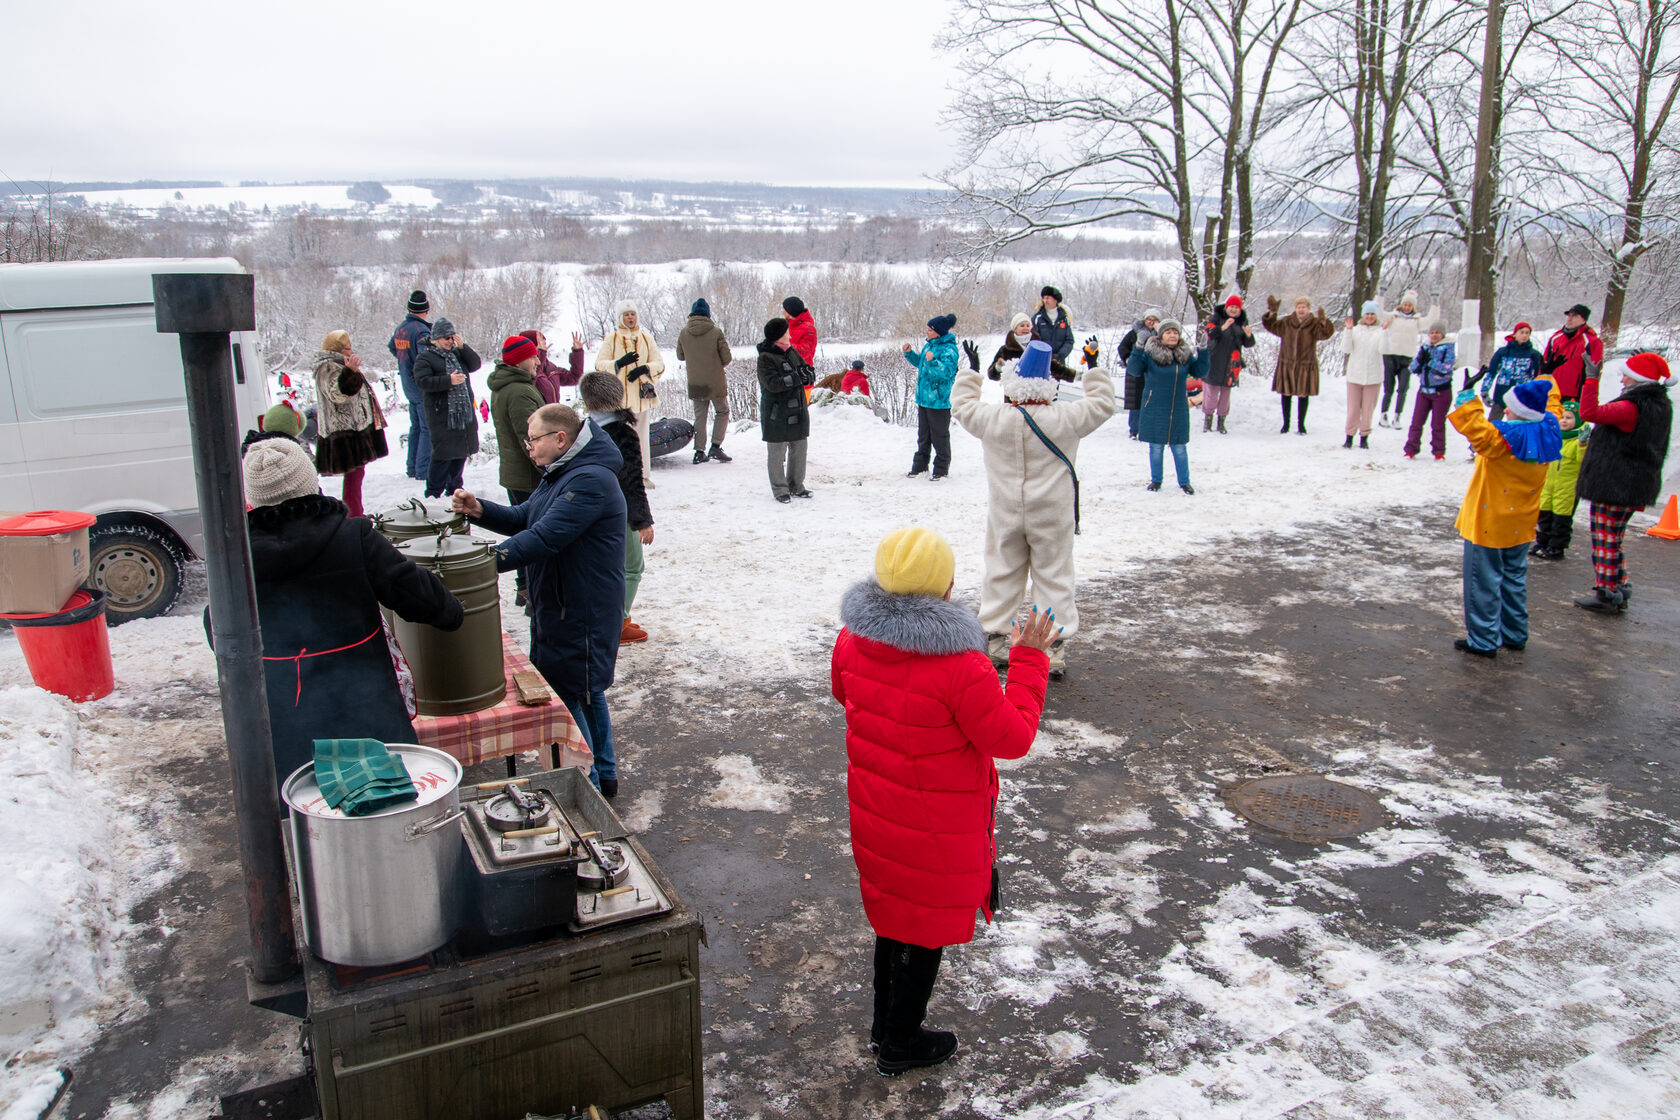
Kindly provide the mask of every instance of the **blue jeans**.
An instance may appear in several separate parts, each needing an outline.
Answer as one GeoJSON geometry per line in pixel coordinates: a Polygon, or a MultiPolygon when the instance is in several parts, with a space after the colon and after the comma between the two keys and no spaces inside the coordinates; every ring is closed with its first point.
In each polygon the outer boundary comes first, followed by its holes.
{"type": "Polygon", "coordinates": [[[407,477],[422,480],[427,480],[431,459],[429,432],[424,411],[424,393],[413,380],[411,372],[400,372],[400,378],[404,395],[408,403],[410,426],[407,454],[407,477]]]}
{"type": "Polygon", "coordinates": [[[1129,435],[1135,439],[1138,435],[1141,413],[1141,409],[1132,409],[1127,412],[1127,420],[1129,435]]]}
{"type": "Polygon", "coordinates": [[[1467,637],[1472,648],[1483,651],[1497,649],[1502,643],[1519,646],[1527,643],[1529,635],[1529,616],[1526,601],[1526,580],[1529,543],[1501,549],[1475,545],[1466,539],[1464,543],[1463,574],[1463,596],[1467,637]]]}
{"type": "MultiPolygon", "coordinates": [[[[1187,444],[1170,444],[1178,483],[1181,487],[1190,485],[1187,452],[1187,444]]],[[[1162,482],[1164,449],[1170,445],[1151,443],[1149,447],[1151,482],[1158,483],[1162,482]]]]}
{"type": "Polygon", "coordinates": [[[593,752],[595,761],[590,773],[590,780],[598,788],[602,779],[616,780],[617,775],[610,717],[604,691],[597,691],[584,700],[562,698],[593,752]]]}

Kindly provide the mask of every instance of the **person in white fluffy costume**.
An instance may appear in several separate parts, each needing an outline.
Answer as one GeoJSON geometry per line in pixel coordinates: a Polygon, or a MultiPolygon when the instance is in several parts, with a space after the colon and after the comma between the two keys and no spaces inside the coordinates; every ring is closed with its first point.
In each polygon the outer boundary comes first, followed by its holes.
{"type": "Polygon", "coordinates": [[[988,480],[988,511],[980,620],[987,633],[989,655],[999,664],[1007,664],[1010,621],[1024,597],[1030,574],[1035,605],[1053,610],[1065,633],[1051,651],[1051,678],[1060,679],[1066,669],[1062,646],[1078,632],[1073,551],[1077,512],[1077,453],[1080,439],[1097,429],[1114,414],[1116,405],[1112,381],[1106,369],[1091,367],[1083,377],[1084,399],[1057,401],[1057,382],[1050,377],[1050,348],[1036,339],[1002,380],[1003,403],[981,402],[982,372],[970,369],[961,370],[951,393],[952,415],[962,427],[981,441],[988,480]]]}

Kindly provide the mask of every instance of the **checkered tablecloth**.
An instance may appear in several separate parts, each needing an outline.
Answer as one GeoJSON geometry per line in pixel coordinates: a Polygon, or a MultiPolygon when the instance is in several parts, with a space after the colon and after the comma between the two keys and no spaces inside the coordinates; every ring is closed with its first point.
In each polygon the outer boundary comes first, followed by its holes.
{"type": "Polygon", "coordinates": [[[544,705],[531,706],[519,703],[512,675],[535,667],[507,633],[503,634],[504,666],[508,677],[507,696],[495,707],[463,715],[433,717],[417,716],[412,720],[420,743],[445,751],[465,765],[558,745],[561,765],[587,769],[594,763],[590,748],[565,705],[557,697],[544,705]]]}

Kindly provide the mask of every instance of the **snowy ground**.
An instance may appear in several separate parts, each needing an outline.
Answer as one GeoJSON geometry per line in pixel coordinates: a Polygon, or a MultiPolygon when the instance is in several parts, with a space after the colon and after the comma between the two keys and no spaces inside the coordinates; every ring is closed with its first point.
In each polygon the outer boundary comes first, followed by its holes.
{"type": "MultiPolygon", "coordinates": [[[[922,1083],[941,1109],[979,1117],[1404,1116],[1429,1118],[1480,1114],[1452,1090],[1485,1071],[1471,1038],[1483,1031],[1512,1033],[1512,1016],[1602,1022],[1602,1038],[1617,1042],[1666,1026],[1680,977],[1673,935],[1680,902],[1680,867],[1647,849],[1612,851],[1572,811],[1604,792],[1570,782],[1555,758],[1553,790],[1516,789],[1476,773],[1349,710],[1343,733],[1297,746],[1320,767],[1384,785],[1393,824],[1354,843],[1247,869],[1202,893],[1186,892],[1158,866],[1163,853],[1199,852],[1214,871],[1249,834],[1213,793],[1243,757],[1277,759],[1264,725],[1230,729],[1242,749],[1211,772],[1177,758],[1169,735],[1158,754],[1127,751],[1126,723],[1059,719],[1048,722],[1038,748],[1007,770],[1001,809],[1021,838],[1018,862],[1053,855],[1068,895],[1030,913],[1012,914],[965,951],[940,983],[956,1006],[1017,1016],[1023,1033],[978,1038],[971,1045],[1041,1055],[1036,1077],[1011,1067],[953,1067],[922,1083]],[[1434,860],[1483,900],[1475,917],[1434,938],[1427,931],[1356,936],[1322,913],[1324,900],[1358,900],[1363,874],[1434,860]],[[1033,1010],[1058,1008],[1069,993],[1099,994],[1155,1023],[1156,1047],[1124,1060],[1101,1020],[1078,1014],[1047,1024],[1033,1010]],[[1033,789],[1057,790],[1075,803],[1080,781],[1110,782],[1114,796],[1050,830],[1030,808],[1033,789]],[[1494,858],[1467,836],[1466,821],[1496,822],[1529,833],[1494,858]],[[1141,969],[1129,946],[1169,930],[1174,941],[1141,969]],[[1178,788],[1164,803],[1126,792],[1178,788]],[[1254,947],[1285,941],[1284,960],[1254,947]]],[[[737,460],[693,466],[684,453],[655,462],[655,540],[635,614],[654,636],[625,651],[613,695],[615,721],[634,742],[637,722],[671,717],[733,746],[654,775],[627,751],[623,813],[657,851],[676,847],[661,822],[706,813],[725,834],[758,818],[793,831],[828,828],[828,850],[844,855],[829,823],[809,819],[816,779],[783,756],[764,697],[788,694],[837,743],[837,712],[822,710],[837,604],[846,586],[867,573],[876,540],[899,524],[926,524],[947,535],[957,552],[957,598],[976,601],[986,498],[979,446],[954,430],[955,472],[938,485],[905,472],[913,433],[880,423],[866,409],[840,405],[817,410],[807,480],[816,498],[782,507],[770,497],[755,425],[740,425],[726,445],[737,460]]],[[[174,797],[163,763],[185,757],[220,766],[213,663],[200,628],[201,586],[171,617],[132,624],[111,633],[118,689],[107,699],[78,707],[33,689],[11,634],[0,636],[0,1117],[34,1116],[28,1105],[110,1025],[144,1015],[127,965],[137,946],[174,936],[170,916],[136,925],[133,904],[187,873],[195,862],[192,811],[174,797]]],[[[1346,551],[1304,529],[1367,522],[1376,511],[1442,511],[1460,498],[1471,469],[1458,436],[1443,463],[1400,458],[1401,433],[1379,430],[1371,452],[1343,451],[1341,382],[1331,381],[1309,417],[1307,437],[1278,434],[1276,399],[1256,381],[1236,392],[1230,436],[1196,432],[1189,447],[1196,495],[1144,492],[1146,448],[1127,439],[1122,413],[1080,448],[1084,530],[1077,562],[1089,586],[1161,571],[1192,582],[1210,563],[1242,571],[1245,543],[1262,532],[1297,541],[1292,552],[1247,556],[1332,580],[1351,603],[1375,600],[1432,612],[1449,635],[1456,593],[1457,540],[1402,524],[1415,546],[1344,568],[1346,551]]],[[[799,1115],[798,1094],[763,1089],[753,1030],[712,1010],[708,1112],[715,1117],[799,1115]]],[[[1659,1116],[1679,1111],[1680,1047],[1669,1034],[1634,1055],[1594,1048],[1579,1057],[1621,1116],[1659,1116]]],[[[1177,651],[1188,677],[1224,644],[1260,637],[1262,610],[1213,609],[1192,596],[1174,601],[1176,621],[1208,636],[1177,651]]],[[[107,1114],[174,1116],[230,1088],[235,1056],[185,1069],[167,1093],[107,1114]]],[[[1160,606],[1131,600],[1091,613],[1090,642],[1124,646],[1133,627],[1150,627],[1160,606]]],[[[855,893],[844,871],[805,887],[818,892],[810,921],[857,925],[855,893]]],[[[1251,648],[1228,668],[1246,687],[1264,693],[1289,673],[1284,655],[1251,648]]],[[[370,509],[418,494],[393,457],[377,465],[366,489],[370,509]]],[[[839,991],[854,981],[817,955],[768,973],[839,991]]],[[[1599,1115],[1581,1102],[1529,1101],[1528,1116],[1599,1115]]],[[[474,460],[467,485],[499,498],[494,460],[474,460]]],[[[825,1060],[840,1067],[860,1060],[849,1051],[825,1060]]]]}

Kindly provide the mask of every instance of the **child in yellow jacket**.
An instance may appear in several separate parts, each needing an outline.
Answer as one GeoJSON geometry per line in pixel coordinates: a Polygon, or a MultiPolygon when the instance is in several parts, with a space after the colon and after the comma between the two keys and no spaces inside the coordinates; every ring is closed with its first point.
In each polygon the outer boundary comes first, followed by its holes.
{"type": "Polygon", "coordinates": [[[1560,397],[1552,382],[1537,379],[1517,386],[1506,394],[1506,420],[1490,421],[1470,388],[1459,393],[1448,420],[1469,440],[1476,454],[1475,468],[1455,525],[1464,539],[1463,592],[1467,636],[1454,641],[1454,648],[1477,657],[1494,658],[1500,648],[1522,650],[1528,641],[1526,590],[1528,547],[1533,540],[1541,496],[1550,464],[1561,458],[1560,397]]]}
{"type": "Polygon", "coordinates": [[[1577,504],[1576,484],[1588,441],[1589,427],[1580,419],[1578,402],[1567,400],[1562,403],[1563,412],[1560,422],[1563,440],[1560,460],[1550,466],[1542,492],[1535,544],[1529,550],[1529,556],[1549,560],[1562,560],[1572,539],[1573,519],[1577,504]]]}

